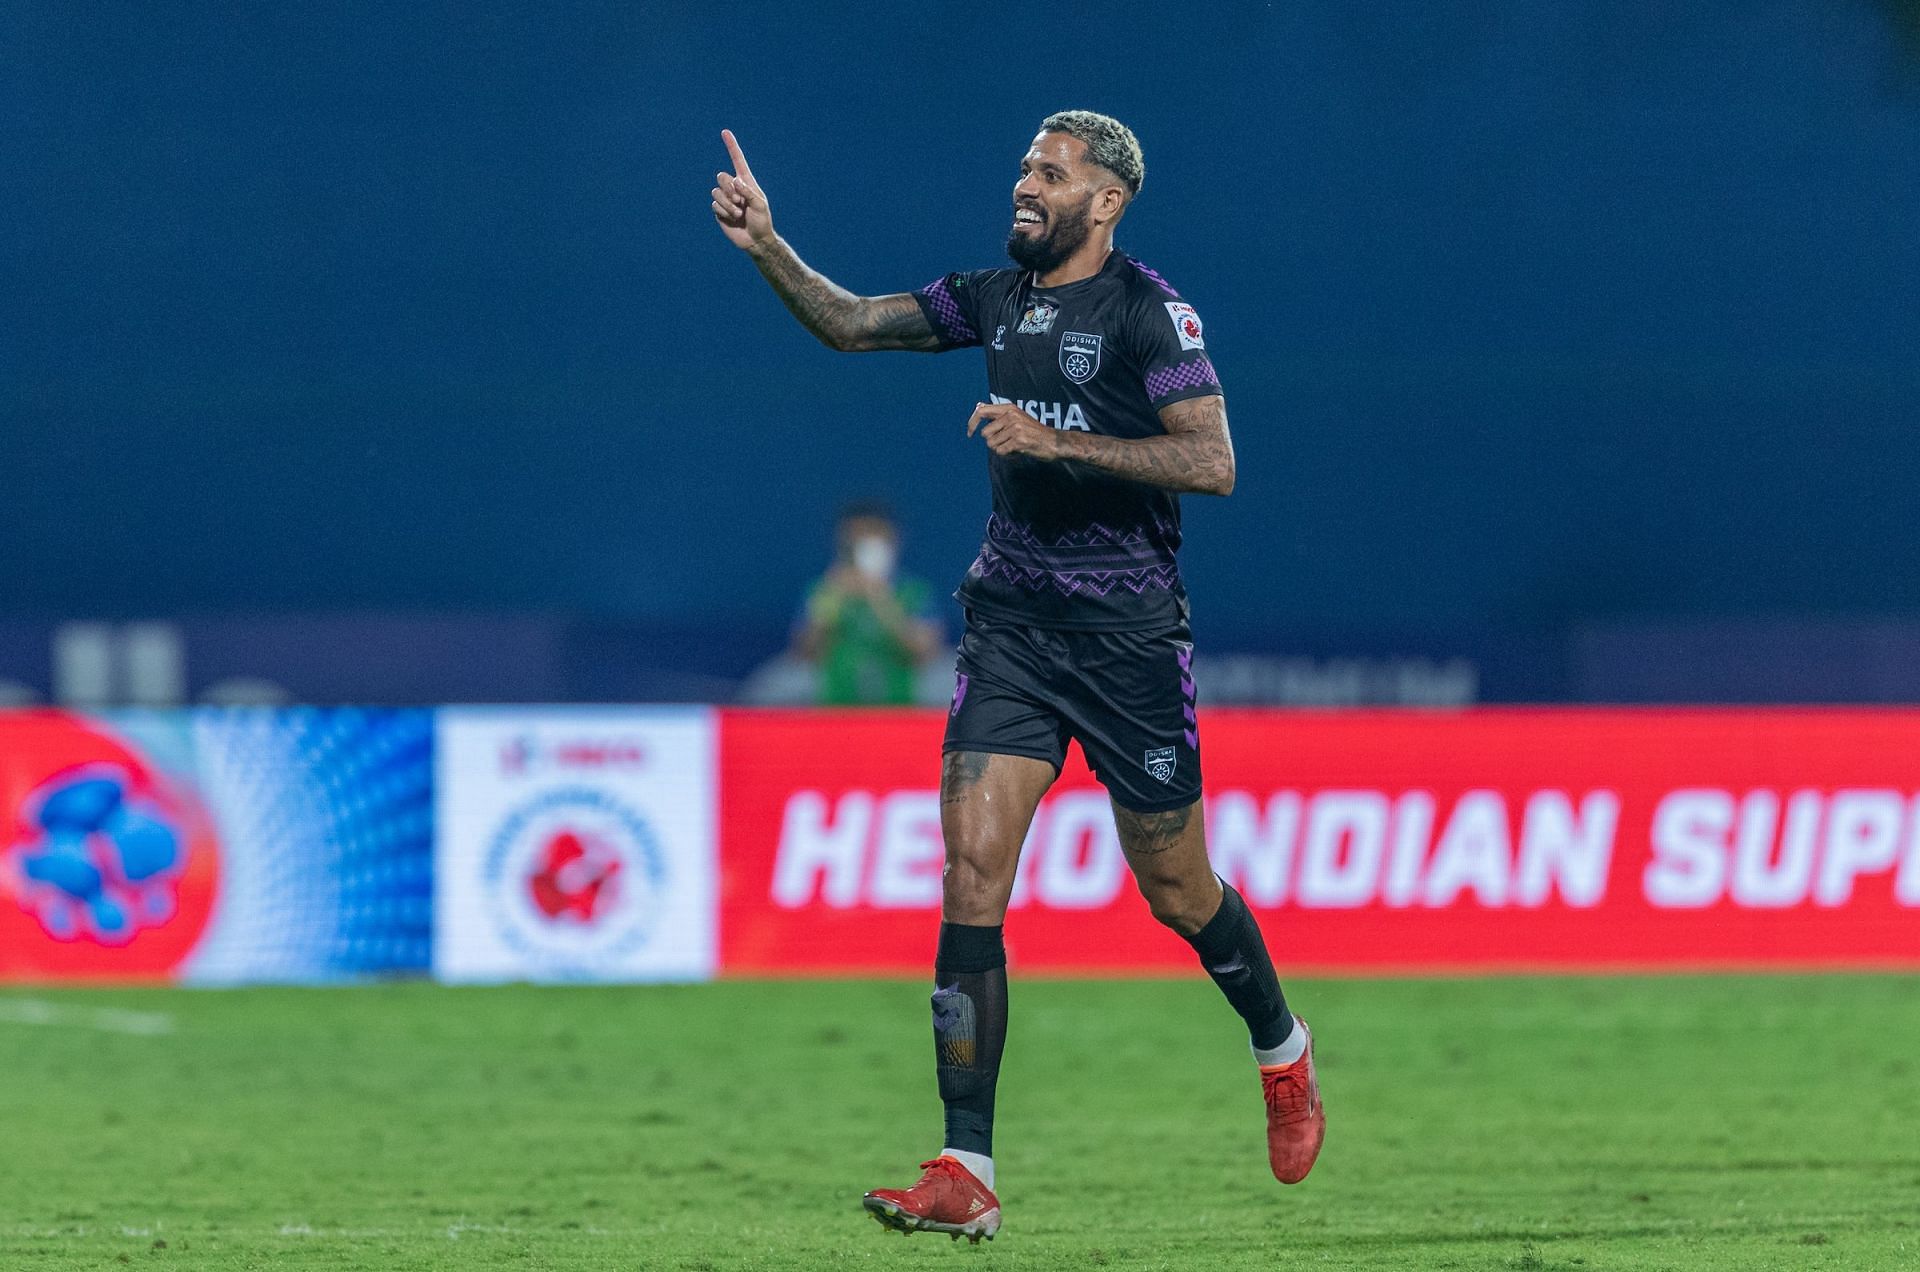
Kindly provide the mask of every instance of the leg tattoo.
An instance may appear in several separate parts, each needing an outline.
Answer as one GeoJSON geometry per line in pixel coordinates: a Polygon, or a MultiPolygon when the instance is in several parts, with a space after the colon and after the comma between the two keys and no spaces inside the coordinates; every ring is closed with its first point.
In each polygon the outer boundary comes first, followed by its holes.
{"type": "Polygon", "coordinates": [[[1182,808],[1154,813],[1139,813],[1115,804],[1113,810],[1120,835],[1129,852],[1145,855],[1158,854],[1175,845],[1186,831],[1194,811],[1199,805],[1197,801],[1182,808]]]}
{"type": "Polygon", "coordinates": [[[959,804],[983,780],[989,761],[988,754],[980,752],[957,751],[946,753],[943,762],[941,788],[941,800],[943,804],[959,804]]]}

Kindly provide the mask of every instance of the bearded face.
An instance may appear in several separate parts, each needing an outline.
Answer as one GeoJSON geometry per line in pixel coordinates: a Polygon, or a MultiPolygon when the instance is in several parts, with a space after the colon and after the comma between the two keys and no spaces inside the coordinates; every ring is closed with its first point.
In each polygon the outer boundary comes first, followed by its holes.
{"type": "Polygon", "coordinates": [[[1075,204],[1066,204],[1061,201],[1025,196],[1016,190],[1014,219],[1006,244],[1007,253],[1015,263],[1038,274],[1048,273],[1062,264],[1086,243],[1091,233],[1092,192],[1075,204]]]}
{"type": "Polygon", "coordinates": [[[1020,178],[1012,189],[1013,217],[1006,244],[1010,257],[1021,266],[1044,275],[1059,267],[1087,244],[1094,232],[1094,202],[1113,186],[1112,175],[1088,162],[1084,142],[1067,134],[1043,132],[1036,137],[1020,164],[1020,178]]]}

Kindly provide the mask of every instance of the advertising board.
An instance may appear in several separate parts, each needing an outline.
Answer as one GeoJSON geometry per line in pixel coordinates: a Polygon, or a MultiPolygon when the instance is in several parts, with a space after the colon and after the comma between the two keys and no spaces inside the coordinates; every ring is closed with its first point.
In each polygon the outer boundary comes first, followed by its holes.
{"type": "Polygon", "coordinates": [[[426,971],[431,915],[431,717],[427,712],[341,710],[157,710],[86,715],[44,710],[0,712],[0,980],[321,981],[426,971]]]}
{"type": "Polygon", "coordinates": [[[714,961],[713,721],[705,709],[452,709],[439,712],[437,895],[433,966],[439,978],[455,981],[544,980],[683,980],[710,976],[714,961]]]}
{"type": "MultiPolygon", "coordinates": [[[[1883,711],[1508,710],[1459,714],[1208,712],[1203,727],[1207,825],[1214,866],[1258,912],[1277,961],[1296,970],[1358,971],[1920,964],[1920,713],[1883,711]]],[[[942,859],[938,791],[939,714],[728,713],[722,725],[722,969],[733,974],[924,972],[936,932],[942,859]]],[[[1153,922],[1132,885],[1105,797],[1075,752],[1028,833],[1006,932],[1012,959],[1030,970],[1168,972],[1190,968],[1191,950],[1153,922]]]]}

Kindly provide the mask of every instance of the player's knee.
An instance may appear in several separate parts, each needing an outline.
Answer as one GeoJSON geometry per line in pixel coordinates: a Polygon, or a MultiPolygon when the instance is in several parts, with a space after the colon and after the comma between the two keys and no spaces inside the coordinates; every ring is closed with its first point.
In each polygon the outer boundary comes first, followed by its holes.
{"type": "Polygon", "coordinates": [[[1138,880],[1141,892],[1156,920],[1183,936],[1191,936],[1205,926],[1219,900],[1211,875],[1201,881],[1167,874],[1158,875],[1149,870],[1141,873],[1138,880]]]}
{"type": "Polygon", "coordinates": [[[998,924],[1004,917],[1006,898],[1010,890],[1008,881],[999,878],[990,867],[987,855],[949,848],[943,874],[943,915],[947,921],[968,924],[998,924]]]}

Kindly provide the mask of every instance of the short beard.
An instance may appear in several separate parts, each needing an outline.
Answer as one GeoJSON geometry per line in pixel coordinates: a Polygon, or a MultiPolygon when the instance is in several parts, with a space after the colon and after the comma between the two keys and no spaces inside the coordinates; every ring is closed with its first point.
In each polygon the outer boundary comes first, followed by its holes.
{"type": "Polygon", "coordinates": [[[1048,273],[1059,267],[1085,245],[1091,234],[1090,212],[1091,200],[1090,196],[1078,209],[1057,215],[1045,236],[1030,237],[1022,235],[1017,229],[1011,232],[1006,244],[1006,250],[1015,263],[1038,274],[1048,273]]]}

